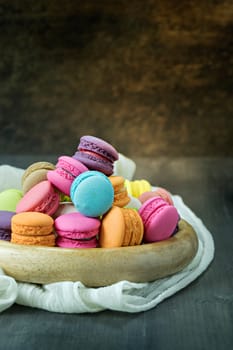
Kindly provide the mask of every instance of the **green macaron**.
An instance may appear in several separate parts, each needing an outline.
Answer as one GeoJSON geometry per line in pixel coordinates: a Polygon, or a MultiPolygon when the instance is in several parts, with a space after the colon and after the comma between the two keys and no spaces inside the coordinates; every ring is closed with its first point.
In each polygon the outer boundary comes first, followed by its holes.
{"type": "Polygon", "coordinates": [[[23,196],[23,192],[17,189],[11,188],[12,189],[7,189],[1,192],[0,193],[0,210],[12,211],[15,212],[17,204],[21,199],[23,196]]]}

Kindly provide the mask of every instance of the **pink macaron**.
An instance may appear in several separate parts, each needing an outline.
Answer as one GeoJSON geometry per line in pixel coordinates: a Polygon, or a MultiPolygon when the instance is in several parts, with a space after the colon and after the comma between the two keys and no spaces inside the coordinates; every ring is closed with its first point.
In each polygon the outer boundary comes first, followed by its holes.
{"type": "Polygon", "coordinates": [[[96,237],[93,237],[87,240],[84,240],[72,239],[64,237],[58,236],[56,239],[56,246],[62,248],[69,248],[71,249],[78,248],[82,249],[87,248],[96,248],[98,244],[98,241],[96,237]]]}
{"type": "Polygon", "coordinates": [[[158,196],[157,197],[153,197],[149,199],[143,203],[139,210],[139,215],[140,213],[144,226],[144,242],[154,242],[168,239],[177,229],[178,222],[180,218],[177,209],[172,205],[170,205],[162,198],[158,196]]]}
{"type": "Polygon", "coordinates": [[[168,192],[165,188],[159,187],[152,191],[147,191],[141,194],[138,199],[142,204],[149,199],[154,197],[158,196],[164,199],[168,204],[173,205],[174,205],[172,198],[172,197],[169,191],[168,192]]]}
{"type": "Polygon", "coordinates": [[[88,170],[88,168],[83,164],[79,161],[71,157],[67,156],[60,156],[56,165],[56,169],[47,172],[47,179],[57,188],[63,193],[69,196],[70,192],[70,188],[73,181],[77,176],[84,172],[88,170]]]}
{"type": "Polygon", "coordinates": [[[44,180],[39,183],[31,188],[22,198],[18,203],[16,207],[16,213],[27,212],[32,211],[44,213],[48,215],[53,215],[56,211],[59,205],[59,195],[56,191],[52,185],[48,180],[44,180]]]}
{"type": "Polygon", "coordinates": [[[56,218],[54,223],[54,227],[57,234],[56,245],[60,247],[67,248],[92,248],[97,247],[97,236],[99,232],[101,222],[99,219],[87,217],[78,212],[67,213],[56,218]]]}

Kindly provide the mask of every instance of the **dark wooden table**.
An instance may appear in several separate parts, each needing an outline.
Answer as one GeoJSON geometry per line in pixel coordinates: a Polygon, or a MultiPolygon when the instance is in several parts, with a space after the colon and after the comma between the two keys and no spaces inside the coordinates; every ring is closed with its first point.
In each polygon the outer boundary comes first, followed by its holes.
{"type": "MultiPolygon", "coordinates": [[[[15,305],[0,314],[0,350],[73,349],[164,349],[213,350],[232,349],[233,345],[233,254],[233,158],[184,158],[174,159],[160,158],[158,159],[135,159],[138,167],[134,178],[147,178],[152,184],[165,187],[175,194],[180,194],[186,203],[203,221],[212,234],[215,242],[215,257],[211,265],[200,277],[187,287],[149,311],[136,314],[108,311],[92,314],[61,314],[15,305]]],[[[1,155],[0,162],[25,168],[36,160],[46,160],[56,161],[56,156],[37,157],[27,156],[17,157],[1,155]]]]}

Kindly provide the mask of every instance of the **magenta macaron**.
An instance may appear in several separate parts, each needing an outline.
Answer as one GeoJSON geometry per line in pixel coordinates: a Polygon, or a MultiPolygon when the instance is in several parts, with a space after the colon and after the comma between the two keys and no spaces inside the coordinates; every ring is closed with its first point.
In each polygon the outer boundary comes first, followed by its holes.
{"type": "Polygon", "coordinates": [[[172,205],[170,205],[162,198],[158,196],[157,197],[153,197],[144,202],[140,208],[139,213],[142,219],[144,226],[144,242],[154,242],[168,239],[175,232],[177,228],[178,222],[180,218],[177,209],[172,205]]]}
{"type": "Polygon", "coordinates": [[[48,215],[53,215],[56,211],[59,205],[59,194],[55,190],[51,183],[47,180],[45,180],[40,182],[36,185],[31,188],[22,198],[18,203],[16,207],[16,213],[27,212],[32,211],[44,213],[48,215]]]}
{"type": "Polygon", "coordinates": [[[84,172],[88,170],[88,168],[83,164],[79,161],[71,157],[67,156],[60,156],[56,165],[56,169],[48,171],[47,174],[47,179],[58,189],[63,193],[69,196],[70,192],[70,188],[73,181],[77,176],[84,172]]]}
{"type": "Polygon", "coordinates": [[[92,136],[86,135],[88,136],[82,136],[76,152],[73,156],[73,158],[78,160],[87,166],[91,170],[96,170],[102,172],[106,175],[109,176],[113,174],[113,169],[114,163],[119,157],[118,153],[112,145],[105,141],[99,138],[92,136]]]}
{"type": "Polygon", "coordinates": [[[57,234],[56,245],[63,248],[92,248],[97,247],[97,235],[98,235],[101,222],[99,219],[87,217],[78,212],[71,213],[65,214],[56,218],[54,224],[55,230],[57,234]]]}

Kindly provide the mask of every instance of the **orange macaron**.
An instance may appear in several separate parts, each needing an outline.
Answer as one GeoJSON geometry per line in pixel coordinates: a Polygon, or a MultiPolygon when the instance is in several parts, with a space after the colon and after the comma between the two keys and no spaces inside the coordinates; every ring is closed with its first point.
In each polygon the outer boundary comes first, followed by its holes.
{"type": "Polygon", "coordinates": [[[109,248],[138,245],[141,244],[143,238],[144,228],[142,220],[139,214],[135,209],[127,208],[121,208],[117,206],[114,206],[103,216],[99,236],[99,246],[102,248],[109,248]]]}
{"type": "Polygon", "coordinates": [[[53,227],[54,221],[52,217],[46,214],[38,212],[25,212],[19,213],[14,215],[11,220],[11,242],[14,243],[28,245],[55,246],[55,235],[53,227]]]}
{"type": "Polygon", "coordinates": [[[111,181],[114,191],[114,200],[113,205],[120,207],[124,207],[125,206],[130,202],[130,198],[127,191],[126,187],[124,185],[125,181],[124,177],[120,176],[113,175],[109,177],[110,182],[111,181]]]}

